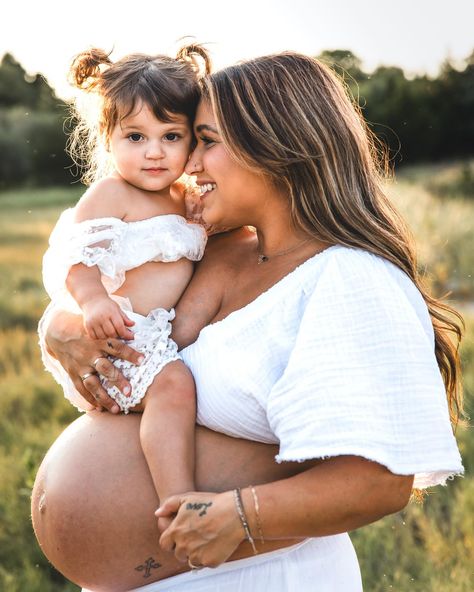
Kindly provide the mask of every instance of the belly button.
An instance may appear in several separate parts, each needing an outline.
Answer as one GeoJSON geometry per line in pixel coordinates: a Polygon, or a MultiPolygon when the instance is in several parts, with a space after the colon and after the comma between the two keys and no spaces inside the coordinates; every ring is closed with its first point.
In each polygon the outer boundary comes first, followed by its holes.
{"type": "Polygon", "coordinates": [[[39,510],[41,514],[44,514],[46,510],[46,494],[47,493],[43,492],[39,500],[39,505],[38,503],[39,510]]]}

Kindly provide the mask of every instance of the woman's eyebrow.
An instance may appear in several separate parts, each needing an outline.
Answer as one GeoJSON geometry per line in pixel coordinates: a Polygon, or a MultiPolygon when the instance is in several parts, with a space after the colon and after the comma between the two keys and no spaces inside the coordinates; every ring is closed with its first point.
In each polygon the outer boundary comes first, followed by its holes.
{"type": "Polygon", "coordinates": [[[197,126],[196,127],[196,132],[200,132],[204,130],[210,131],[217,134],[217,129],[207,124],[201,124],[197,126]]]}

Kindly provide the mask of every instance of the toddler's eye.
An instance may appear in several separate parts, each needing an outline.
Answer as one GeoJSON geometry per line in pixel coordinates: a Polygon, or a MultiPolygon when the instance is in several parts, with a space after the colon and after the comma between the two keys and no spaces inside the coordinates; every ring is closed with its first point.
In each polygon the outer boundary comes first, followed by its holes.
{"type": "Polygon", "coordinates": [[[168,133],[165,137],[166,140],[172,142],[176,141],[181,138],[180,137],[177,133],[168,133]]]}
{"type": "Polygon", "coordinates": [[[128,136],[128,137],[130,141],[135,143],[140,141],[144,138],[143,137],[141,134],[137,133],[133,133],[128,136]]]}

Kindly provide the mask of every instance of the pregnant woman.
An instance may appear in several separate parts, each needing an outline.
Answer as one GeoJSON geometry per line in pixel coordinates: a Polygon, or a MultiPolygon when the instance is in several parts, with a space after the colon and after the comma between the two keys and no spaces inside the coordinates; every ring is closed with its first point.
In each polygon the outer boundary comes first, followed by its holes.
{"type": "MultiPolygon", "coordinates": [[[[73,423],[52,446],[38,474],[31,504],[35,531],[46,556],[67,577],[90,591],[283,591],[354,592],[362,589],[357,560],[347,532],[404,508],[412,490],[442,483],[463,470],[450,422],[460,407],[457,349],[447,337],[447,330],[459,331],[446,307],[427,295],[420,283],[407,230],[385,196],[364,124],[333,73],[314,59],[292,52],[259,58],[218,72],[203,80],[203,93],[194,124],[197,145],[186,168],[201,187],[204,221],[237,230],[213,237],[176,311],[173,334],[197,387],[196,482],[199,491],[162,500],[158,514],[171,522],[160,537],[154,515],[158,502],[139,444],[139,417],[92,412],[73,423]]],[[[45,349],[63,365],[76,382],[99,356],[113,355],[136,362],[139,356],[119,340],[93,341],[83,334],[81,318],[52,310],[43,323],[45,349]]],[[[113,408],[97,377],[81,391],[89,402],[113,408]]],[[[127,382],[104,360],[100,371],[122,390],[127,382]]]]}

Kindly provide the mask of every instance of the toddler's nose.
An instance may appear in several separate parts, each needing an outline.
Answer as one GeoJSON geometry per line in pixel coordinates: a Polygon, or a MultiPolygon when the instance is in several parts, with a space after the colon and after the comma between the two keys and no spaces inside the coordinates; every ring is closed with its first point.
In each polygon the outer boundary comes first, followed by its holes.
{"type": "Polygon", "coordinates": [[[146,153],[146,157],[150,159],[156,159],[164,157],[164,153],[160,142],[156,141],[150,141],[147,147],[146,153]]]}

